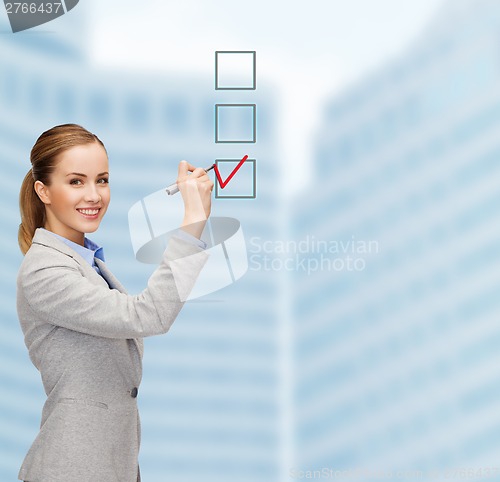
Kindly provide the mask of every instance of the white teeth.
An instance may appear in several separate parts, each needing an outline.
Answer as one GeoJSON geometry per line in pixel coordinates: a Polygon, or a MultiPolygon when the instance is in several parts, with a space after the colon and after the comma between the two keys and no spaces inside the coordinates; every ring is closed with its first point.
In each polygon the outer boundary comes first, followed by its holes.
{"type": "Polygon", "coordinates": [[[89,215],[95,215],[100,211],[97,209],[79,209],[78,211],[82,213],[82,214],[89,215]]]}

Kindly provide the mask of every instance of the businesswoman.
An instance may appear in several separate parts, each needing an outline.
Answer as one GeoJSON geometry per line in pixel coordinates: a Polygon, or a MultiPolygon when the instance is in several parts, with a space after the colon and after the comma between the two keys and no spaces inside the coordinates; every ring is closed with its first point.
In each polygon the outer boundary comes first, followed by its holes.
{"type": "Polygon", "coordinates": [[[204,170],[180,161],[177,180],[184,202],[184,216],[180,232],[170,240],[160,265],[150,278],[146,289],[137,296],[128,295],[106,266],[101,249],[84,235],[97,230],[107,209],[110,199],[108,158],[103,144],[97,137],[80,126],[69,124],[51,128],[39,137],[31,152],[32,167],[24,179],[20,194],[21,224],[19,230],[19,244],[24,256],[17,279],[17,306],[19,318],[31,360],[40,373],[47,398],[42,411],[40,431],[28,452],[19,473],[19,479],[30,482],[135,482],[140,480],[138,461],[140,430],[136,399],[141,378],[142,338],[167,332],[183,304],[177,289],[190,290],[207,258],[199,239],[210,210],[213,184],[204,170]]]}

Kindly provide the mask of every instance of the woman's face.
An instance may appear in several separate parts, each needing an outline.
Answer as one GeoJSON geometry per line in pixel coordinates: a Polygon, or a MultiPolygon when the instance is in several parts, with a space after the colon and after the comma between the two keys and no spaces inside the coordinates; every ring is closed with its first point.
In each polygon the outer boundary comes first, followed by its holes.
{"type": "Polygon", "coordinates": [[[45,228],[74,242],[83,245],[85,233],[90,233],[97,230],[109,204],[110,198],[108,160],[105,150],[99,143],[95,142],[71,148],[59,155],[55,169],[50,178],[50,185],[46,186],[38,180],[35,184],[35,189],[46,208],[46,219],[45,228]]]}

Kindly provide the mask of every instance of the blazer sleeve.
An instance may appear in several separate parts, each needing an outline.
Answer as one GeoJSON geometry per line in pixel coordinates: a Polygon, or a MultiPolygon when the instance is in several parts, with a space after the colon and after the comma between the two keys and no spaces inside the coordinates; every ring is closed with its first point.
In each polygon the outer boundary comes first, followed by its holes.
{"type": "Polygon", "coordinates": [[[75,259],[59,251],[43,246],[32,246],[26,256],[18,276],[18,312],[25,322],[31,317],[35,324],[47,323],[92,335],[111,338],[131,338],[151,336],[167,332],[184,304],[185,296],[178,294],[189,292],[195,282],[209,255],[200,248],[172,236],[164,253],[161,263],[151,276],[145,290],[140,294],[133,296],[94,282],[82,274],[82,268],[75,259]],[[172,265],[176,267],[174,276],[172,265]]]}

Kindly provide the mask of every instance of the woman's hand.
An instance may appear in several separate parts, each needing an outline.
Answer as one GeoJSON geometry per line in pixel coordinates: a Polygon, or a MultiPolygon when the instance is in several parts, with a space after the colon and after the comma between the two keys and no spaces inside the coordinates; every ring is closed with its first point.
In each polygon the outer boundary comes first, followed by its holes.
{"type": "Polygon", "coordinates": [[[179,163],[178,172],[177,184],[183,198],[184,206],[184,217],[181,228],[195,237],[200,238],[211,210],[211,195],[214,185],[213,181],[209,178],[207,172],[202,168],[196,168],[184,160],[179,163]]]}

